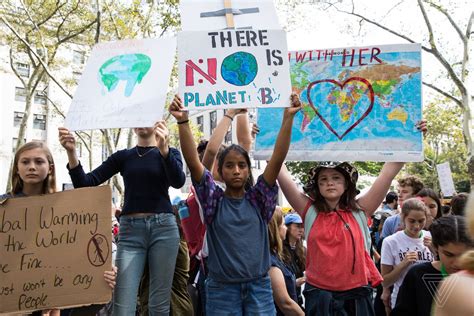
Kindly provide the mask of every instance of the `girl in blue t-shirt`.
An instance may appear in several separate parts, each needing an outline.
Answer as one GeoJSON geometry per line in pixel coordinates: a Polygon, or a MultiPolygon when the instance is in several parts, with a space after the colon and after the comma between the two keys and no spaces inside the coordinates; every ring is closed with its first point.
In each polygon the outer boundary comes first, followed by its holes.
{"type": "Polygon", "coordinates": [[[218,171],[226,186],[225,191],[216,184],[211,174],[200,162],[189,124],[188,113],[185,109],[180,98],[176,96],[170,106],[170,113],[177,119],[182,152],[190,171],[197,195],[202,207],[207,228],[207,239],[209,250],[208,262],[209,274],[206,280],[206,310],[208,315],[223,314],[255,314],[274,315],[275,313],[269,276],[270,259],[267,226],[273,214],[276,205],[278,189],[276,179],[289,147],[294,116],[302,106],[296,94],[291,97],[292,107],[285,109],[282,125],[275,146],[273,154],[268,163],[262,176],[257,180],[257,184],[253,186],[250,168],[251,164],[248,152],[238,145],[232,145],[226,148],[219,158],[218,171]]]}

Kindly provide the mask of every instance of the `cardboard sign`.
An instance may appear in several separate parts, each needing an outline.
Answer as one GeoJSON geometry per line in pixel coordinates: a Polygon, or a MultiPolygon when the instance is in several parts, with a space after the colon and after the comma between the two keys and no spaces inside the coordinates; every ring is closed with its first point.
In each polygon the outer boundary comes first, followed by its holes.
{"type": "Polygon", "coordinates": [[[239,29],[281,29],[273,2],[272,0],[234,0],[230,1],[218,0],[181,0],[180,4],[181,22],[183,31],[218,30],[222,30],[230,27],[226,18],[226,14],[232,14],[234,24],[232,27],[239,29]],[[230,2],[230,8],[226,6],[226,2],[230,2]]]}
{"type": "MultiPolygon", "coordinates": [[[[399,45],[380,45],[364,47],[352,47],[289,52],[290,70],[293,91],[298,94],[303,105],[302,110],[295,116],[288,160],[340,161],[400,161],[411,162],[423,160],[422,134],[416,127],[422,116],[421,49],[420,44],[401,44],[399,45]]],[[[282,110],[266,109],[258,109],[257,121],[260,131],[256,138],[255,159],[268,159],[272,152],[279,130],[279,125],[274,123],[282,121],[282,110]]]]}
{"type": "Polygon", "coordinates": [[[176,46],[176,38],[156,39],[128,40],[98,44],[94,48],[81,78],[65,121],[65,126],[71,130],[86,130],[106,128],[145,127],[152,127],[155,122],[162,119],[171,72],[174,61],[176,46]]]}
{"type": "Polygon", "coordinates": [[[111,191],[109,186],[92,187],[39,196],[7,199],[0,207],[0,313],[11,312],[22,312],[109,302],[111,298],[111,290],[103,278],[104,271],[111,270],[111,191]]]}
{"type": "Polygon", "coordinates": [[[184,106],[190,109],[199,110],[234,108],[265,107],[288,107],[290,103],[289,99],[291,92],[289,72],[289,65],[287,57],[286,34],[281,30],[227,30],[219,31],[182,32],[178,36],[179,92],[183,99],[184,106]]]}
{"type": "Polygon", "coordinates": [[[439,164],[436,166],[438,175],[438,177],[441,189],[442,192],[445,197],[453,196],[456,192],[451,171],[449,162],[444,162],[446,163],[439,164]]]}

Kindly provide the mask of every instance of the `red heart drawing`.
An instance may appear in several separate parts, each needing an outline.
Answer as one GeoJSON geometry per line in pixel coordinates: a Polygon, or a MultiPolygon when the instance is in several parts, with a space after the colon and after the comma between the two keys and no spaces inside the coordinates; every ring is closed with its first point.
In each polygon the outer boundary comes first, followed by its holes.
{"type": "Polygon", "coordinates": [[[344,81],[342,84],[338,81],[330,79],[321,80],[315,81],[309,84],[307,90],[307,98],[310,105],[321,120],[332,133],[337,136],[340,141],[344,137],[354,128],[372,111],[374,102],[374,92],[372,86],[369,81],[363,78],[359,77],[351,77],[344,81]],[[310,92],[313,86],[321,83],[328,82],[336,85],[343,89],[345,85],[352,81],[356,81],[361,82],[367,86],[368,90],[368,96],[370,100],[370,105],[360,118],[353,124],[341,135],[338,134],[330,124],[319,112],[315,107],[311,99],[310,92]]]}

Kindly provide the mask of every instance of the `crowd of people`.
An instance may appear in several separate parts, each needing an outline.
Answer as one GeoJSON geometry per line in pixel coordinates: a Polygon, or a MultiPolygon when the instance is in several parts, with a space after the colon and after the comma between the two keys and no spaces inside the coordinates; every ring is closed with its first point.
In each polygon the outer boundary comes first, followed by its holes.
{"type": "MultiPolygon", "coordinates": [[[[196,145],[190,128],[188,114],[177,95],[168,108],[178,125],[180,151],[169,146],[169,130],[162,120],[150,128],[135,128],[137,146],[114,153],[97,168],[86,174],[77,156],[75,138],[67,128],[59,128],[59,141],[67,152],[69,173],[75,188],[100,185],[119,172],[123,176],[125,187],[124,203],[113,226],[117,249],[113,267],[104,273],[104,280],[113,289],[113,299],[109,305],[58,310],[36,311],[40,315],[350,315],[474,315],[474,302],[470,296],[474,282],[474,200],[468,204],[468,194],[458,194],[451,200],[450,207],[442,204],[438,195],[414,176],[398,177],[397,192],[389,191],[393,181],[403,167],[403,163],[387,162],[366,194],[358,194],[357,185],[359,174],[356,168],[347,162],[316,163],[309,173],[309,181],[301,188],[285,167],[284,162],[290,143],[293,119],[301,107],[298,95],[292,94],[290,107],[285,109],[280,131],[272,154],[262,175],[254,182],[249,154],[256,128],[251,128],[246,110],[228,110],[207,142],[196,145]],[[182,155],[193,180],[188,199],[172,202],[167,189],[183,187],[185,180],[182,155]],[[238,144],[223,146],[222,141],[235,118],[238,144]],[[292,209],[285,214],[277,203],[280,188],[292,209]]],[[[3,196],[12,198],[52,193],[56,191],[54,159],[43,142],[29,142],[17,150],[13,163],[12,190],[3,196]]],[[[426,122],[419,122],[420,133],[426,130],[426,122]]]]}

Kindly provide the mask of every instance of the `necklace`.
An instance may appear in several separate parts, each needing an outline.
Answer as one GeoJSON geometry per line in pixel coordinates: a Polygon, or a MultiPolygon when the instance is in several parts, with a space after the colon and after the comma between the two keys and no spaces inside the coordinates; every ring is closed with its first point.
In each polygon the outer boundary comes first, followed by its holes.
{"type": "Polygon", "coordinates": [[[142,154],[141,155],[138,149],[138,146],[134,147],[136,148],[137,156],[138,154],[139,158],[143,157],[149,153],[149,152],[153,151],[156,147],[153,147],[148,150],[142,154]]]}

